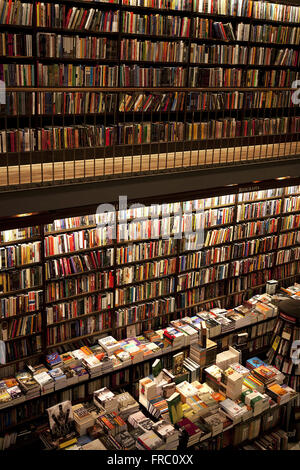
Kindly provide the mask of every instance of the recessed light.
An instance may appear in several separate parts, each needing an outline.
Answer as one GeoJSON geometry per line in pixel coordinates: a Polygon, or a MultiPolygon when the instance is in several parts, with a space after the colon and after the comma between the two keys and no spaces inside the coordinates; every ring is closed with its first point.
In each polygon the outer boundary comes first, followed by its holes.
{"type": "Polygon", "coordinates": [[[28,217],[34,215],[34,213],[24,213],[22,214],[18,214],[14,217],[19,218],[28,217]]]}

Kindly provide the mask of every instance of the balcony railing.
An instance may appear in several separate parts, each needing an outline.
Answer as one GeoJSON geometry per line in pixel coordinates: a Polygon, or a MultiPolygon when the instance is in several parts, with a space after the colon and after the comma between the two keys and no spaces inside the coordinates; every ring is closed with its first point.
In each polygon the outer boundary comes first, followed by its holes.
{"type": "Polygon", "coordinates": [[[295,90],[288,88],[169,88],[7,88],[6,93],[6,103],[0,106],[0,190],[5,191],[40,185],[70,184],[80,181],[97,181],[109,178],[129,178],[134,176],[212,168],[220,166],[247,165],[294,158],[300,154],[300,107],[293,104],[292,95],[295,90]]]}

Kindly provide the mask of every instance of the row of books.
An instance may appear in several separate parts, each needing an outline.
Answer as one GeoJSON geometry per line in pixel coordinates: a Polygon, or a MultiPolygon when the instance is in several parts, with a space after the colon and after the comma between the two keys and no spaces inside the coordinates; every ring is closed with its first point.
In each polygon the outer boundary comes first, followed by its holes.
{"type": "Polygon", "coordinates": [[[250,47],[238,45],[214,45],[191,43],[190,62],[202,64],[229,64],[238,65],[242,64],[257,65],[263,65],[286,66],[297,67],[299,63],[299,52],[293,49],[283,49],[259,47],[250,47]]]}
{"type": "Polygon", "coordinates": [[[224,139],[229,138],[245,137],[269,135],[293,134],[299,132],[299,128],[300,118],[293,118],[283,117],[281,118],[258,118],[246,119],[241,121],[234,118],[230,119],[212,120],[208,122],[202,122],[186,123],[186,140],[224,139]]]}
{"type": "Polygon", "coordinates": [[[281,200],[274,199],[269,201],[264,201],[256,203],[246,204],[242,204],[238,205],[237,212],[237,221],[239,222],[243,220],[250,219],[254,219],[263,217],[268,216],[273,216],[277,215],[281,213],[281,200]]]}
{"type": "MultiPolygon", "coordinates": [[[[187,68],[181,67],[162,67],[158,68],[152,67],[142,67],[138,65],[120,65],[120,86],[123,87],[131,86],[140,87],[171,86],[178,87],[184,87],[187,80],[187,68]]],[[[193,85],[191,80],[191,86],[197,86],[193,85]]]]}
{"type": "MultiPolygon", "coordinates": [[[[199,13],[224,15],[229,16],[245,17],[273,21],[292,22],[297,23],[300,17],[299,7],[290,5],[278,4],[263,1],[241,0],[226,0],[226,2],[209,0],[194,0],[194,2],[189,1],[175,0],[170,1],[162,0],[124,0],[122,4],[128,6],[136,6],[153,8],[167,10],[193,11],[199,13]]],[[[32,13],[33,5],[14,1],[2,0],[0,7],[0,22],[8,24],[17,24],[21,25],[25,24],[32,25],[32,13]]],[[[51,5],[37,2],[37,20],[42,22],[47,15],[53,18],[59,18],[63,5],[51,5]]],[[[72,17],[72,22],[75,22],[74,15],[75,17],[77,12],[77,22],[80,11],[77,7],[68,14],[72,17]]],[[[68,24],[72,24],[70,18],[68,18],[68,24]]],[[[114,0],[107,3],[116,3],[114,0]]],[[[81,14],[83,16],[85,11],[84,9],[81,14]]]]}
{"type": "Polygon", "coordinates": [[[26,264],[36,263],[40,262],[41,258],[41,243],[42,242],[38,241],[27,244],[13,245],[5,247],[0,248],[0,270],[4,270],[7,268],[17,267],[26,264]]]}
{"type": "Polygon", "coordinates": [[[21,339],[6,343],[6,349],[5,353],[6,357],[6,363],[21,359],[42,352],[42,335],[35,335],[28,338],[21,339]]]}
{"type": "Polygon", "coordinates": [[[286,198],[284,199],[283,204],[283,212],[295,212],[300,210],[300,197],[296,196],[288,198],[286,198]]]}
{"type": "Polygon", "coordinates": [[[145,321],[146,322],[157,318],[161,322],[162,318],[159,318],[175,311],[175,297],[165,297],[167,298],[158,299],[135,305],[130,306],[125,308],[120,308],[115,311],[115,324],[116,328],[129,325],[133,323],[145,321]]]}
{"type": "Polygon", "coordinates": [[[290,216],[282,218],[282,223],[281,230],[289,230],[294,229],[299,227],[300,219],[300,215],[290,215],[290,216]]]}
{"type": "Polygon", "coordinates": [[[98,294],[96,295],[90,295],[67,302],[63,302],[57,303],[46,308],[47,325],[67,320],[96,312],[99,312],[106,309],[108,304],[107,302],[108,298],[105,294],[98,294]]]}
{"type": "Polygon", "coordinates": [[[281,4],[266,1],[246,0],[195,0],[192,2],[183,2],[176,0],[169,1],[163,0],[123,0],[123,5],[138,7],[144,7],[169,10],[192,11],[196,13],[243,17],[272,21],[291,22],[298,22],[300,15],[300,11],[299,7],[291,5],[281,4]]]}
{"type": "Polygon", "coordinates": [[[138,7],[157,8],[155,9],[169,10],[190,11],[192,6],[191,0],[123,0],[122,5],[138,7]]]}
{"type": "MultiPolygon", "coordinates": [[[[46,290],[46,298],[48,303],[55,302],[70,297],[78,295],[92,293],[99,290],[112,289],[113,287],[113,279],[112,272],[101,272],[80,276],[82,277],[69,279],[48,283],[46,290]]],[[[110,308],[112,304],[112,292],[106,292],[107,302],[107,306],[103,308],[110,308]]]]}
{"type": "Polygon", "coordinates": [[[193,288],[208,283],[220,281],[225,279],[250,273],[253,271],[264,270],[273,266],[276,258],[274,253],[271,254],[261,255],[254,258],[247,258],[243,260],[233,261],[230,263],[217,265],[213,267],[207,267],[198,271],[189,272],[178,276],[178,290],[180,291],[193,288]]]}
{"type": "Polygon", "coordinates": [[[92,92],[86,92],[82,93],[78,92],[74,92],[70,93],[66,92],[45,92],[36,94],[37,108],[37,114],[87,114],[91,113],[95,114],[102,113],[111,113],[116,109],[117,103],[117,94],[111,94],[92,92]]]}
{"type": "Polygon", "coordinates": [[[198,268],[238,258],[249,257],[247,256],[273,251],[277,249],[277,236],[268,236],[270,237],[260,238],[239,243],[234,243],[231,245],[213,248],[209,250],[200,251],[191,253],[192,254],[181,255],[179,259],[179,271],[181,272],[187,270],[198,268]]]}
{"type": "Polygon", "coordinates": [[[0,56],[8,56],[12,57],[17,56],[21,56],[32,57],[32,36],[30,35],[17,34],[5,33],[0,33],[0,56]]]}
{"type": "Polygon", "coordinates": [[[238,203],[254,201],[253,202],[259,200],[273,198],[278,198],[282,197],[283,194],[289,194],[288,191],[285,193],[284,188],[271,188],[273,189],[262,190],[250,192],[245,192],[238,194],[238,203]]]}
{"type": "Polygon", "coordinates": [[[219,0],[215,1],[211,0],[194,0],[193,5],[193,11],[201,13],[212,14],[216,14],[230,16],[245,17],[266,20],[273,21],[292,22],[296,22],[299,20],[300,12],[300,8],[297,6],[283,4],[266,1],[256,0],[219,0]]]}
{"type": "Polygon", "coordinates": [[[33,4],[25,2],[24,3],[17,0],[1,0],[0,5],[0,24],[4,24],[26,26],[31,26],[33,17],[33,4]]]}
{"type": "Polygon", "coordinates": [[[170,258],[162,260],[149,262],[150,263],[137,264],[133,266],[128,266],[121,269],[117,269],[115,274],[116,286],[119,286],[132,283],[141,281],[145,281],[152,278],[157,278],[168,275],[175,274],[176,270],[176,258],[170,258]]]}
{"type": "Polygon", "coordinates": [[[149,61],[154,62],[187,62],[188,58],[188,48],[186,43],[182,41],[171,41],[173,42],[161,41],[154,42],[152,41],[143,41],[136,39],[121,39],[120,56],[121,60],[149,61]]]}
{"type": "Polygon", "coordinates": [[[279,236],[278,247],[279,248],[280,248],[293,245],[297,245],[299,242],[300,241],[299,232],[293,231],[295,232],[290,232],[283,234],[279,236]]]}
{"type": "Polygon", "coordinates": [[[0,79],[6,83],[6,86],[35,86],[35,68],[34,64],[20,64],[12,63],[6,64],[0,63],[0,79]]]}
{"type": "Polygon", "coordinates": [[[27,293],[0,299],[0,318],[9,318],[9,317],[34,311],[41,309],[43,304],[43,293],[42,289],[37,291],[31,291],[27,293]]]}
{"type": "Polygon", "coordinates": [[[142,15],[127,11],[122,12],[122,31],[125,33],[129,33],[151,35],[177,37],[189,37],[191,23],[191,19],[187,17],[171,16],[166,16],[158,14],[142,15]]]}
{"type": "MultiPolygon", "coordinates": [[[[299,75],[298,73],[289,69],[285,70],[267,70],[253,69],[247,70],[231,68],[210,68],[208,69],[196,67],[190,67],[189,85],[192,87],[231,87],[235,86],[240,87],[277,87],[290,87],[299,75]]],[[[134,65],[131,70],[138,70],[134,65]]],[[[142,81],[140,86],[145,86],[142,81]]],[[[136,76],[139,77],[140,74],[136,76]]]]}
{"type": "Polygon", "coordinates": [[[0,325],[0,337],[2,341],[9,341],[14,338],[21,336],[37,333],[42,331],[42,316],[41,312],[36,314],[27,316],[12,320],[9,322],[2,322],[0,325]]]}
{"type": "MultiPolygon", "coordinates": [[[[46,64],[38,62],[37,65],[37,82],[39,86],[81,86],[85,87],[90,86],[118,86],[118,66],[98,65],[90,65],[62,64],[46,64]]],[[[101,51],[105,53],[106,44],[108,40],[103,39],[104,43],[101,51]]],[[[116,46],[112,50],[116,51],[116,46]]],[[[86,50],[86,55],[88,58],[88,53],[86,50]]]]}
{"type": "MultiPolygon", "coordinates": [[[[92,284],[92,290],[99,290],[113,288],[114,286],[114,279],[113,272],[112,270],[110,271],[102,271],[99,273],[97,273],[97,277],[95,279],[95,284],[92,284]]],[[[78,286],[78,284],[76,284],[77,276],[76,279],[72,278],[68,284],[64,284],[65,286],[68,285],[68,290],[69,288],[72,292],[73,287],[71,287],[73,280],[75,285],[78,286]]],[[[75,295],[79,293],[80,293],[80,291],[78,287],[77,287],[76,287],[74,292],[76,293],[68,295],[75,295]]],[[[60,279],[64,276],[53,276],[54,279],[59,277],[60,279]]],[[[56,290],[58,288],[57,283],[54,284],[56,290]]],[[[89,271],[87,270],[88,271],[83,271],[83,274],[89,271]]],[[[61,286],[60,289],[62,288],[61,286]]]]}
{"type": "Polygon", "coordinates": [[[37,33],[37,56],[40,58],[63,58],[86,59],[117,59],[117,41],[106,38],[98,37],[90,37],[70,36],[53,33],[37,33]]]}
{"type": "Polygon", "coordinates": [[[88,31],[95,32],[118,32],[119,28],[119,11],[103,11],[92,8],[87,9],[75,7],[69,7],[63,4],[55,4],[38,2],[36,5],[36,26],[41,27],[88,31]]]}
{"type": "Polygon", "coordinates": [[[119,112],[163,112],[184,111],[185,103],[187,111],[202,111],[235,110],[269,108],[287,108],[292,107],[292,91],[271,91],[267,92],[248,92],[216,93],[202,92],[198,93],[192,92],[187,94],[183,92],[167,93],[132,93],[120,94],[119,98],[114,93],[90,92],[43,92],[39,93],[17,92],[7,92],[6,111],[8,115],[65,114],[77,114],[114,113],[119,99],[119,112]]]}
{"type": "MultiPolygon", "coordinates": [[[[256,258],[251,258],[240,261],[233,262],[226,265],[221,265],[216,268],[204,269],[199,272],[188,273],[187,275],[179,276],[178,285],[178,290],[189,289],[207,282],[213,282],[224,279],[228,277],[245,274],[258,269],[265,269],[273,265],[275,260],[273,253],[256,258]]],[[[73,302],[57,304],[47,309],[50,318],[55,319],[54,321],[71,318],[111,307],[112,304],[107,305],[107,295],[111,298],[109,293],[103,296],[93,296],[77,300],[73,302]]],[[[287,263],[299,259],[300,255],[299,247],[291,250],[286,250],[278,252],[276,259],[276,264],[287,263]]],[[[70,295],[76,295],[77,290],[72,290],[67,292],[60,290],[60,297],[67,297],[70,295]]],[[[107,281],[107,276],[103,282],[103,276],[99,277],[102,287],[107,287],[114,284],[107,281]]],[[[54,286],[56,290],[64,285],[56,283],[54,286]]],[[[33,311],[39,307],[35,305],[31,307],[33,311]]],[[[75,288],[73,283],[70,288],[75,288]]],[[[51,300],[56,300],[53,296],[51,300]]],[[[146,275],[143,279],[147,280],[146,275]]],[[[138,281],[142,279],[134,279],[138,281]]],[[[91,291],[94,289],[91,286],[91,291]]],[[[41,292],[38,293],[41,297],[41,292]]]]}
{"type": "Polygon", "coordinates": [[[45,257],[60,254],[64,254],[70,252],[97,247],[104,245],[108,245],[112,243],[112,237],[110,233],[112,227],[106,226],[87,230],[79,230],[72,233],[66,233],[54,236],[55,235],[50,235],[45,238],[45,257]]]}
{"type": "Polygon", "coordinates": [[[241,238],[246,238],[255,236],[259,236],[277,232],[278,228],[278,218],[270,218],[270,219],[254,222],[250,222],[242,224],[238,224],[235,228],[234,233],[234,239],[237,240],[241,238]]]}
{"type": "Polygon", "coordinates": [[[33,267],[25,269],[15,271],[11,271],[7,273],[0,273],[0,294],[3,294],[18,290],[33,288],[42,285],[42,266],[33,266],[33,267]]]}
{"type": "Polygon", "coordinates": [[[38,226],[33,226],[29,227],[19,228],[8,230],[6,230],[0,231],[0,245],[3,244],[14,244],[17,242],[22,242],[22,241],[30,238],[39,237],[40,233],[40,227],[38,226]]]}
{"type": "Polygon", "coordinates": [[[37,129],[29,128],[4,130],[0,131],[0,151],[4,153],[9,152],[23,152],[42,151],[96,147],[111,147],[115,145],[131,145],[148,144],[158,142],[178,142],[186,140],[225,139],[230,138],[287,134],[295,134],[299,132],[300,124],[299,117],[281,117],[277,118],[258,118],[246,119],[241,121],[234,118],[191,123],[175,122],[160,122],[122,123],[110,126],[98,125],[51,126],[37,129]]]}
{"type": "Polygon", "coordinates": [[[93,251],[78,255],[65,258],[60,258],[47,261],[45,265],[45,274],[46,280],[57,278],[66,277],[75,274],[83,273],[87,271],[94,270],[107,267],[108,268],[112,266],[114,261],[114,249],[108,249],[105,251],[93,251]]]}
{"type": "Polygon", "coordinates": [[[175,277],[171,277],[155,281],[148,282],[137,285],[124,288],[115,288],[115,305],[116,307],[131,303],[139,302],[153,298],[163,296],[170,295],[175,289],[175,277]]]}
{"type": "Polygon", "coordinates": [[[89,316],[88,318],[75,320],[74,321],[51,327],[47,329],[47,345],[49,346],[54,345],[58,343],[70,340],[74,338],[79,337],[86,335],[96,334],[111,328],[111,317],[110,313],[104,313],[101,315],[89,316]]]}
{"type": "Polygon", "coordinates": [[[216,22],[212,20],[198,17],[194,19],[193,28],[193,33],[192,38],[226,41],[234,41],[270,43],[294,45],[298,45],[300,40],[300,28],[284,26],[276,26],[265,24],[261,25],[238,23],[234,31],[231,23],[224,24],[220,22],[216,22]]]}
{"type": "Polygon", "coordinates": [[[136,244],[132,244],[127,246],[118,247],[116,254],[116,264],[119,265],[123,264],[136,262],[158,257],[165,256],[175,255],[177,250],[175,238],[170,238],[167,240],[160,240],[136,244]]]}

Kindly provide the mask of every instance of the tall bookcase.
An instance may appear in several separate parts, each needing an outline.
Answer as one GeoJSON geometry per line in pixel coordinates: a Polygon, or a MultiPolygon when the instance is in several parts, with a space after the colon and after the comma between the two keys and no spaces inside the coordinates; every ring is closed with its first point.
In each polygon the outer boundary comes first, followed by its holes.
{"type": "MultiPolygon", "coordinates": [[[[147,171],[157,167],[153,155],[160,155],[159,168],[176,167],[182,153],[182,166],[190,166],[193,151],[198,151],[197,164],[209,163],[212,157],[208,150],[230,148],[218,163],[254,158],[248,145],[258,146],[261,158],[272,149],[270,156],[276,157],[283,150],[277,144],[282,143],[285,152],[296,152],[299,135],[299,107],[292,104],[292,82],[298,78],[300,33],[298,7],[257,1],[235,2],[144,2],[141,6],[125,0],[113,2],[77,1],[38,2],[25,0],[24,5],[32,4],[32,19],[25,24],[26,16],[20,19],[21,25],[13,23],[21,8],[13,14],[15,2],[11,3],[12,20],[6,19],[5,0],[0,19],[0,30],[3,42],[7,42],[0,79],[4,77],[7,89],[7,105],[1,107],[1,149],[7,153],[1,164],[5,166],[46,163],[53,164],[53,176],[60,171],[58,163],[74,162],[72,178],[76,177],[75,161],[103,158],[103,172],[124,172],[142,170],[130,158],[136,155],[148,157],[147,171]],[[106,157],[114,157],[112,168],[106,169],[106,157]],[[92,11],[101,19],[88,21],[92,11]],[[27,45],[23,35],[29,36],[27,45]]],[[[83,176],[92,176],[91,167],[83,176]]]]}
{"type": "Polygon", "coordinates": [[[194,199],[158,204],[106,213],[60,219],[35,227],[2,232],[1,257],[1,329],[7,352],[7,366],[38,357],[50,351],[67,351],[80,341],[92,341],[101,335],[110,334],[120,339],[149,329],[167,326],[170,321],[214,307],[235,307],[254,292],[261,292],[270,278],[289,283],[298,276],[300,259],[299,238],[300,186],[289,186],[248,192],[234,193],[203,199],[194,199]],[[36,261],[22,264],[11,254],[22,251],[36,261]],[[36,348],[32,342],[33,338],[39,339],[36,348]],[[34,324],[34,318],[37,314],[40,321],[34,324]],[[31,354],[27,343],[32,345],[33,350],[31,354]]]}
{"type": "MultiPolygon", "coordinates": [[[[116,213],[108,212],[85,216],[83,210],[66,213],[66,218],[54,219],[54,215],[42,224],[28,228],[11,229],[1,232],[1,262],[9,261],[10,266],[1,269],[1,328],[5,322],[9,330],[11,324],[41,313],[42,323],[39,330],[20,336],[14,332],[5,344],[6,348],[40,336],[40,349],[29,353],[23,346],[16,349],[18,356],[0,367],[1,376],[13,375],[26,364],[40,363],[50,351],[67,352],[85,344],[92,345],[100,337],[110,334],[118,338],[125,338],[149,329],[167,326],[171,321],[214,307],[235,307],[254,293],[262,292],[268,279],[278,279],[283,287],[299,279],[299,217],[300,185],[283,187],[279,184],[276,188],[264,189],[258,185],[220,193],[216,196],[182,199],[173,197],[173,202],[152,203],[139,208],[130,207],[125,211],[116,205],[116,213]],[[32,252],[40,257],[36,264],[41,270],[39,282],[23,286],[4,287],[2,275],[17,273],[32,263],[21,265],[17,258],[7,255],[6,249],[40,242],[32,252]],[[194,234],[185,233],[182,239],[176,237],[177,231],[194,229],[194,234]],[[58,283],[60,289],[51,291],[51,286],[58,283]],[[53,335],[55,329],[62,337],[53,335]],[[275,215],[266,215],[271,209],[275,215]],[[196,245],[203,240],[205,246],[196,245]],[[201,229],[204,222],[204,239],[201,229]],[[130,290],[123,296],[123,289],[130,290]],[[164,290],[158,290],[159,282],[164,290]]],[[[70,386],[64,390],[33,398],[15,407],[2,407],[0,415],[0,432],[14,429],[42,416],[46,408],[64,399],[83,400],[99,387],[106,385],[113,389],[128,386],[134,389],[139,378],[149,372],[152,359],[146,358],[140,363],[132,364],[70,386]]],[[[224,332],[214,338],[220,351],[232,344],[237,331],[248,331],[248,355],[264,353],[269,346],[275,319],[265,318],[250,326],[224,332]]],[[[172,349],[160,356],[167,368],[174,353],[172,349]]]]}

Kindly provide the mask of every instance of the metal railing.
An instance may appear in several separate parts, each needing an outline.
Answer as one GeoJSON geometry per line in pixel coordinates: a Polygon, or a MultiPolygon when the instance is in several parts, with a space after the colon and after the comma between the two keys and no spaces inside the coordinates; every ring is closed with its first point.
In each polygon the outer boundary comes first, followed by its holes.
{"type": "Polygon", "coordinates": [[[0,106],[0,191],[39,185],[71,184],[80,181],[97,181],[109,178],[129,178],[134,176],[226,166],[241,165],[295,158],[300,154],[300,121],[299,106],[293,104],[292,97],[295,90],[291,88],[177,88],[172,87],[154,88],[38,88],[6,88],[6,103],[0,106]]]}

